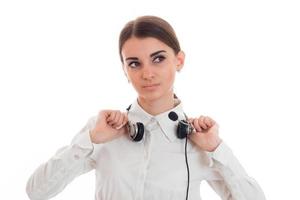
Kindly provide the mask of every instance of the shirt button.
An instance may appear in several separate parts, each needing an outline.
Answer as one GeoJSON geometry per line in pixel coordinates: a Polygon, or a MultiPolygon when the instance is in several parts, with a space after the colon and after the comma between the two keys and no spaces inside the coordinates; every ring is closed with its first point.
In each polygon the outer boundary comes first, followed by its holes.
{"type": "Polygon", "coordinates": [[[79,155],[75,154],[74,157],[75,160],[77,160],[81,157],[79,155]]]}

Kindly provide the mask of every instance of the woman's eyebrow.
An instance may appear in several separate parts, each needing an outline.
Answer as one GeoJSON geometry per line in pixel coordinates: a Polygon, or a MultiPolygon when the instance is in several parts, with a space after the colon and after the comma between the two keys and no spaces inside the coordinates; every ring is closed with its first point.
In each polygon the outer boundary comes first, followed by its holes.
{"type": "Polygon", "coordinates": [[[127,60],[125,61],[130,60],[138,60],[138,58],[136,57],[129,57],[125,59],[127,60]]]}
{"type": "Polygon", "coordinates": [[[167,52],[164,50],[161,50],[157,51],[151,54],[150,57],[152,57],[162,52],[167,52]]]}

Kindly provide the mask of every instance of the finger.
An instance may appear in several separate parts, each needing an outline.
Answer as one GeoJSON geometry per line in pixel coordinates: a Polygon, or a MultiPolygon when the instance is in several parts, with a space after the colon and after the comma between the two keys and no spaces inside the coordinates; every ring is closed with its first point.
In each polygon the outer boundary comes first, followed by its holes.
{"type": "Polygon", "coordinates": [[[108,121],[106,122],[110,122],[113,121],[114,118],[116,113],[114,113],[116,112],[112,110],[108,112],[108,115],[106,120],[108,121]]]}
{"type": "Polygon", "coordinates": [[[188,120],[188,123],[191,123],[192,124],[194,120],[194,118],[188,118],[187,122],[188,120]]]}
{"type": "Polygon", "coordinates": [[[194,130],[192,131],[196,131],[196,130],[193,123],[195,119],[193,118],[188,118],[187,121],[193,128],[194,130]]]}
{"type": "Polygon", "coordinates": [[[116,129],[120,129],[123,125],[124,118],[125,118],[124,114],[120,112],[119,115],[118,119],[115,123],[114,126],[116,129]]]}
{"type": "Polygon", "coordinates": [[[200,120],[196,118],[196,119],[193,120],[193,125],[196,131],[197,132],[201,132],[202,130],[202,128],[200,126],[198,121],[200,120]]]}
{"type": "Polygon", "coordinates": [[[120,129],[126,125],[128,121],[127,115],[124,113],[122,113],[122,115],[121,119],[118,123],[118,127],[117,125],[116,129],[120,129]]]}
{"type": "Polygon", "coordinates": [[[113,121],[114,121],[115,124],[118,124],[121,118],[122,121],[122,113],[120,111],[116,111],[116,115],[113,121]]]}
{"type": "Polygon", "coordinates": [[[198,121],[201,128],[203,129],[207,129],[208,128],[206,124],[204,122],[205,117],[201,115],[202,116],[200,116],[198,121]]]}
{"type": "Polygon", "coordinates": [[[213,124],[211,119],[209,117],[205,117],[203,121],[204,123],[204,125],[205,123],[208,128],[212,127],[213,124]]]}
{"type": "Polygon", "coordinates": [[[212,118],[208,117],[209,121],[210,121],[210,125],[211,127],[215,125],[216,123],[212,118]]]}
{"type": "Polygon", "coordinates": [[[110,115],[110,113],[113,111],[109,110],[101,110],[98,114],[98,116],[101,120],[102,118],[107,120],[110,115]]]}
{"type": "Polygon", "coordinates": [[[117,125],[118,127],[121,119],[122,121],[122,113],[120,111],[116,111],[116,113],[115,117],[113,121],[113,123],[114,129],[117,125]]]}
{"type": "Polygon", "coordinates": [[[114,111],[111,112],[109,118],[108,116],[108,120],[107,120],[109,125],[112,126],[115,124],[115,121],[118,116],[117,117],[118,113],[115,109],[114,111]]]}
{"type": "Polygon", "coordinates": [[[128,121],[128,117],[127,113],[124,113],[124,117],[122,125],[123,124],[124,125],[128,123],[129,119],[128,121]]]}
{"type": "Polygon", "coordinates": [[[120,116],[117,122],[117,123],[118,126],[122,125],[123,121],[124,121],[125,115],[124,114],[120,112],[120,116]]]}
{"type": "Polygon", "coordinates": [[[193,128],[192,132],[195,132],[196,130],[193,124],[194,118],[188,118],[187,121],[192,128],[193,128]]]}
{"type": "Polygon", "coordinates": [[[110,115],[112,112],[112,110],[101,110],[98,115],[97,120],[98,121],[102,122],[106,124],[108,124],[109,119],[110,115]]]}

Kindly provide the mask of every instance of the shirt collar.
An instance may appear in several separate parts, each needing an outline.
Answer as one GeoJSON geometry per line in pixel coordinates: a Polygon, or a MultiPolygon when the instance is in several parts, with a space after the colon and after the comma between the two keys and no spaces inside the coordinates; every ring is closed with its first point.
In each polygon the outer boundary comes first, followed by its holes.
{"type": "Polygon", "coordinates": [[[159,126],[161,129],[163,133],[168,139],[170,141],[174,141],[179,138],[177,138],[176,134],[178,123],[181,120],[185,120],[186,118],[183,110],[183,106],[181,102],[181,100],[178,105],[173,108],[169,110],[154,116],[148,113],[141,107],[136,99],[133,103],[129,108],[128,117],[130,121],[137,122],[142,122],[144,125],[146,130],[147,128],[147,124],[148,124],[152,121],[157,121],[159,126]],[[173,111],[178,115],[178,120],[174,121],[169,118],[169,113],[173,111]]]}

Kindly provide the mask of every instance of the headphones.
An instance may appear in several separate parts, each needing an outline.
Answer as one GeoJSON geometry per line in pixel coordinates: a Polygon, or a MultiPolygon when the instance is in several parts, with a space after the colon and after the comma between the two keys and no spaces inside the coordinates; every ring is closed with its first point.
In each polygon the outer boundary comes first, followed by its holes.
{"type": "MultiPolygon", "coordinates": [[[[144,124],[140,122],[133,123],[129,121],[128,122],[126,125],[129,135],[132,140],[132,141],[137,142],[141,141],[144,135],[144,129],[145,131],[144,124]]],[[[179,139],[183,139],[187,137],[188,135],[192,133],[194,129],[192,125],[187,121],[187,117],[185,113],[184,114],[186,119],[185,120],[181,120],[178,122],[176,134],[179,139]]],[[[171,111],[168,116],[169,116],[170,119],[174,121],[178,121],[178,115],[173,111],[171,111]]],[[[127,109],[127,111],[129,111],[131,106],[131,104],[127,109]]]]}

